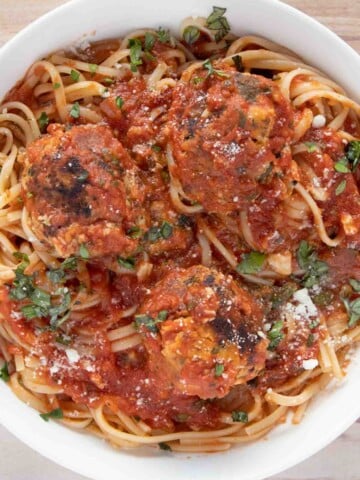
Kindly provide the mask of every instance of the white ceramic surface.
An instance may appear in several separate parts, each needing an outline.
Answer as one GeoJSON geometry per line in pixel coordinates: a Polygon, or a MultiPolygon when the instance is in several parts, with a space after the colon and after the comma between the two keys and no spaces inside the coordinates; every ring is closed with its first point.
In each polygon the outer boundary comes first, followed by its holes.
{"type": "MultiPolygon", "coordinates": [[[[16,399],[6,385],[0,384],[0,422],[21,440],[45,456],[70,469],[96,480],[111,480],[117,478],[132,480],[154,479],[159,480],[260,480],[286,469],[312,455],[336,438],[360,416],[360,351],[358,350],[344,382],[325,391],[314,402],[300,426],[285,425],[278,427],[267,439],[217,455],[177,455],[146,450],[132,451],[115,451],[99,439],[71,431],[53,422],[45,423],[39,418],[38,414],[16,399]]],[[[7,67],[1,69],[0,84],[0,99],[23,74],[26,69],[33,61],[54,50],[78,40],[84,34],[92,34],[92,38],[113,37],[143,26],[171,28],[175,33],[182,18],[191,15],[207,15],[211,10],[214,0],[183,0],[176,2],[169,0],[74,0],[35,22],[9,42],[0,52],[0,64],[7,67]]],[[[265,36],[280,43],[297,52],[307,61],[319,67],[344,86],[354,98],[360,99],[360,85],[359,81],[360,57],[348,46],[331,32],[311,18],[275,0],[221,0],[220,5],[228,8],[227,16],[236,34],[252,33],[265,36]]]]}

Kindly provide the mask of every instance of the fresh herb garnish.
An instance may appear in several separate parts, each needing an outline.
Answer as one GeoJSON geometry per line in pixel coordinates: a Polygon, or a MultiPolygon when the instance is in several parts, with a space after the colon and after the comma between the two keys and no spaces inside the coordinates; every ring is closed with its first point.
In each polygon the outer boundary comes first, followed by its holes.
{"type": "Polygon", "coordinates": [[[160,230],[161,236],[164,238],[162,239],[167,239],[171,237],[173,232],[173,228],[171,224],[165,221],[162,225],[160,230]]]}
{"type": "Polygon", "coordinates": [[[208,58],[203,64],[203,66],[208,72],[207,76],[209,77],[211,75],[218,75],[219,77],[228,78],[229,76],[229,75],[222,71],[217,69],[214,69],[212,62],[208,58]]]}
{"type": "Polygon", "coordinates": [[[173,232],[173,228],[171,224],[165,221],[164,221],[160,227],[152,227],[146,232],[145,236],[145,240],[147,240],[153,243],[161,239],[167,239],[171,237],[173,232]]]}
{"type": "Polygon", "coordinates": [[[342,157],[339,161],[334,164],[334,168],[337,172],[342,173],[349,173],[350,171],[346,157],[342,157]]]}
{"type": "Polygon", "coordinates": [[[166,30],[161,27],[157,30],[157,37],[160,43],[171,43],[171,39],[170,32],[168,29],[166,30]]]}
{"type": "Polygon", "coordinates": [[[172,451],[171,446],[164,442],[161,442],[158,444],[160,449],[166,451],[172,451]]]}
{"type": "Polygon", "coordinates": [[[342,300],[347,311],[349,315],[349,319],[348,324],[349,327],[352,327],[356,325],[360,318],[360,298],[358,298],[352,301],[350,301],[346,298],[342,298],[342,300]]]}
{"type": "Polygon", "coordinates": [[[156,152],[161,152],[162,150],[161,146],[155,144],[151,146],[151,149],[156,152]]]}
{"type": "Polygon", "coordinates": [[[216,377],[220,377],[223,373],[225,368],[226,367],[222,364],[217,363],[215,366],[214,373],[216,377]]]}
{"type": "Polygon", "coordinates": [[[194,77],[192,80],[192,82],[196,85],[197,85],[204,81],[204,78],[202,77],[194,77]]]}
{"type": "Polygon", "coordinates": [[[231,415],[234,422],[238,422],[247,423],[248,421],[248,416],[247,412],[234,410],[236,411],[232,411],[231,415]]]}
{"type": "Polygon", "coordinates": [[[305,241],[301,241],[297,253],[297,260],[300,267],[305,272],[302,281],[302,285],[307,288],[311,288],[318,283],[322,276],[328,272],[328,265],[323,261],[318,260],[317,253],[309,243],[305,241]]]}
{"type": "Polygon", "coordinates": [[[66,335],[60,334],[55,338],[55,342],[62,345],[69,346],[71,343],[71,337],[70,337],[66,335]]]}
{"type": "Polygon", "coordinates": [[[117,96],[115,100],[115,101],[117,108],[122,109],[123,105],[124,105],[124,101],[122,97],[121,96],[117,96]]]}
{"type": "Polygon", "coordinates": [[[306,343],[307,347],[310,347],[314,344],[315,340],[315,335],[312,333],[310,333],[307,339],[307,342],[306,343]]]}
{"type": "Polygon", "coordinates": [[[360,281],[356,279],[351,279],[350,278],[349,283],[355,292],[360,292],[360,281]]]}
{"type": "Polygon", "coordinates": [[[51,419],[61,419],[64,417],[62,409],[58,408],[55,409],[47,413],[40,414],[40,416],[44,421],[48,422],[50,418],[51,419]]]}
{"type": "Polygon", "coordinates": [[[81,244],[79,250],[80,257],[87,260],[90,257],[89,252],[85,244],[81,244]]]}
{"type": "Polygon", "coordinates": [[[134,239],[140,238],[142,234],[141,228],[137,226],[133,226],[126,231],[126,235],[134,239]]]}
{"type": "Polygon", "coordinates": [[[70,73],[70,75],[71,79],[75,82],[78,82],[80,77],[80,73],[73,69],[72,69],[70,73]]]}
{"type": "Polygon", "coordinates": [[[268,338],[270,341],[268,348],[269,351],[274,351],[278,346],[284,337],[283,331],[282,330],[284,325],[283,321],[279,320],[280,321],[275,322],[272,327],[270,331],[267,334],[268,338]]]}
{"type": "Polygon", "coordinates": [[[142,45],[140,40],[138,39],[129,39],[128,48],[129,46],[130,52],[130,67],[132,72],[137,72],[138,68],[138,66],[142,64],[143,63],[141,58],[142,52],[142,45]]]}
{"type": "Polygon", "coordinates": [[[89,172],[87,170],[83,169],[76,177],[77,179],[80,183],[84,183],[87,179],[89,176],[89,172]]]}
{"type": "Polygon", "coordinates": [[[75,102],[72,106],[72,107],[70,111],[70,116],[75,119],[78,119],[80,116],[80,106],[78,102],[75,102]]]}
{"type": "Polygon", "coordinates": [[[238,55],[233,56],[232,59],[235,66],[238,72],[243,72],[244,70],[243,61],[242,63],[242,58],[241,56],[237,54],[238,55]]]}
{"type": "Polygon", "coordinates": [[[103,79],[103,83],[108,84],[106,85],[110,85],[114,83],[114,79],[113,79],[109,77],[103,79]]]}
{"type": "Polygon", "coordinates": [[[199,39],[200,35],[200,31],[196,26],[192,26],[190,25],[185,28],[183,32],[183,39],[186,43],[190,45],[194,43],[199,39]]]}
{"type": "Polygon", "coordinates": [[[68,270],[75,270],[77,267],[77,258],[75,257],[70,257],[67,259],[65,259],[59,268],[50,270],[46,273],[50,281],[55,284],[62,283],[63,283],[66,278],[66,274],[65,271],[68,270]]]}
{"type": "Polygon", "coordinates": [[[148,52],[152,50],[154,46],[156,40],[155,37],[152,33],[148,32],[145,33],[144,45],[144,49],[148,52]]]}
{"type": "Polygon", "coordinates": [[[53,89],[55,90],[60,88],[61,86],[61,84],[57,82],[53,84],[53,89]]]}
{"type": "Polygon", "coordinates": [[[221,41],[230,31],[230,27],[228,21],[224,15],[226,12],[226,8],[224,8],[213,6],[213,12],[209,16],[206,21],[206,27],[215,32],[215,38],[216,42],[221,41]]]}
{"type": "Polygon", "coordinates": [[[305,146],[307,147],[307,151],[310,153],[313,153],[317,151],[318,149],[318,144],[314,142],[304,142],[305,146]]]}
{"type": "Polygon", "coordinates": [[[99,67],[98,65],[94,64],[89,64],[89,69],[91,74],[94,75],[97,71],[99,67]]]}
{"type": "Polygon", "coordinates": [[[118,256],[117,259],[118,264],[123,267],[130,270],[134,270],[135,268],[135,258],[133,257],[128,257],[126,258],[118,256]]]}
{"type": "Polygon", "coordinates": [[[10,377],[8,368],[8,364],[6,361],[3,366],[0,370],[0,379],[7,383],[8,381],[9,383],[10,377]]]}
{"type": "Polygon", "coordinates": [[[42,112],[39,118],[38,119],[39,127],[41,132],[44,132],[49,123],[49,118],[46,112],[42,112]]]}
{"type": "Polygon", "coordinates": [[[262,268],[266,258],[265,254],[259,252],[253,251],[243,256],[243,260],[237,265],[236,269],[238,273],[245,274],[253,274],[259,272],[262,268]]]}
{"type": "Polygon", "coordinates": [[[346,149],[346,158],[349,163],[351,166],[351,171],[354,172],[360,163],[360,143],[359,139],[354,141],[350,141],[347,146],[346,149]]]}
{"type": "Polygon", "coordinates": [[[345,179],[341,181],[336,188],[335,192],[336,196],[337,196],[344,192],[344,189],[345,191],[347,181],[345,179]]]}
{"type": "Polygon", "coordinates": [[[135,316],[135,326],[138,328],[142,327],[140,326],[145,326],[149,331],[153,333],[157,333],[158,329],[157,324],[162,322],[166,320],[168,315],[168,314],[167,310],[164,310],[160,311],[155,319],[150,316],[146,314],[140,314],[135,316]]]}

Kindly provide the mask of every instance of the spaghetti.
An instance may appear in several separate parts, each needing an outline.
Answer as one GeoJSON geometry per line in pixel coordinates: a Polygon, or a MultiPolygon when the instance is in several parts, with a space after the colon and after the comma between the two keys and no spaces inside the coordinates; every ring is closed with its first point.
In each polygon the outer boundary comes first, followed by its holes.
{"type": "Polygon", "coordinates": [[[358,191],[360,154],[360,108],[339,86],[287,49],[257,36],[234,37],[225,16],[225,9],[215,7],[209,18],[187,19],[182,23],[180,41],[162,28],[138,30],[119,40],[107,40],[60,51],[34,64],[0,104],[0,352],[2,357],[1,376],[20,399],[40,412],[43,419],[55,418],[74,429],[85,430],[123,448],[147,445],[182,452],[210,452],[226,450],[235,444],[257,440],[293,412],[293,423],[300,422],[311,399],[334,378],[344,378],[349,352],[360,338],[360,196],[358,191]]]}

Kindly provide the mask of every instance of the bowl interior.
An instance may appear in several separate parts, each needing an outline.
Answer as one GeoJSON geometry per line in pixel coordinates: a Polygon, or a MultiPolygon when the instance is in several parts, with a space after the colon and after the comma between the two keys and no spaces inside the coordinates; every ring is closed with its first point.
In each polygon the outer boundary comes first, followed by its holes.
{"type": "MultiPolygon", "coordinates": [[[[98,439],[71,431],[53,422],[43,423],[37,414],[17,399],[5,385],[0,385],[0,422],[27,444],[45,456],[66,467],[96,480],[123,477],[130,479],[155,478],[159,480],[183,480],[187,478],[215,480],[250,480],[261,479],[281,471],[305,459],[333,440],[360,416],[360,404],[357,399],[360,388],[360,350],[354,356],[347,378],[340,386],[334,385],[316,398],[300,426],[283,425],[274,430],[266,439],[218,455],[172,455],[165,452],[158,453],[150,450],[128,451],[116,451],[98,439]]],[[[30,26],[11,41],[0,52],[0,64],[7,66],[1,72],[0,98],[20,79],[32,62],[54,50],[82,39],[84,35],[93,39],[118,36],[144,26],[169,28],[176,33],[183,18],[192,15],[206,16],[211,10],[214,2],[206,0],[173,2],[166,0],[155,0],[151,2],[116,0],[74,0],[47,15],[30,26]]],[[[360,71],[360,57],[348,46],[332,33],[312,19],[275,0],[222,0],[221,5],[228,8],[227,16],[230,21],[233,32],[239,35],[251,33],[267,37],[295,51],[311,64],[315,65],[343,86],[353,98],[360,99],[360,85],[356,73],[360,71]]]]}

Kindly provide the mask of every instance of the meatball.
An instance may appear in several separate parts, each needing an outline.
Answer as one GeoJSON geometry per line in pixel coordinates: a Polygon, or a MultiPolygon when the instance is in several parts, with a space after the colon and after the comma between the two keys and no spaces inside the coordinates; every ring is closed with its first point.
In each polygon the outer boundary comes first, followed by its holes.
{"type": "Polygon", "coordinates": [[[245,209],[265,192],[270,192],[279,199],[288,195],[288,183],[292,176],[292,161],[290,151],[287,147],[293,136],[294,114],[290,104],[282,95],[279,88],[273,81],[257,75],[240,73],[223,63],[217,62],[207,74],[205,69],[196,71],[174,89],[173,100],[169,115],[170,125],[169,129],[170,147],[175,163],[171,172],[181,183],[188,200],[200,203],[207,213],[227,214],[245,209]]]}
{"type": "Polygon", "coordinates": [[[263,315],[260,307],[244,289],[238,286],[230,276],[225,276],[216,270],[200,266],[194,266],[187,269],[178,269],[168,274],[158,282],[145,299],[135,319],[136,324],[144,339],[144,343],[149,355],[150,368],[157,374],[168,380],[180,393],[198,396],[205,399],[225,396],[234,385],[244,383],[258,375],[264,367],[268,341],[261,332],[263,315]]]}
{"type": "Polygon", "coordinates": [[[126,236],[127,225],[132,225],[144,198],[144,192],[135,167],[119,141],[113,137],[111,130],[107,126],[95,125],[74,126],[70,130],[58,125],[53,125],[48,128],[49,133],[31,144],[27,149],[24,157],[25,169],[23,177],[23,199],[30,216],[31,227],[40,240],[51,246],[59,257],[66,257],[84,252],[91,257],[97,257],[115,254],[130,255],[136,249],[138,240],[126,236]]]}

